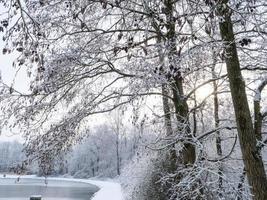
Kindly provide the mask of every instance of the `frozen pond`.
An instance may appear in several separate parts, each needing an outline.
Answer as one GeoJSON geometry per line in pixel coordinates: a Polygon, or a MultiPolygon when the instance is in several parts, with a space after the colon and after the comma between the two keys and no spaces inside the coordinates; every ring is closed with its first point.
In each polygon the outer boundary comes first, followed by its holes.
{"type": "Polygon", "coordinates": [[[48,186],[45,185],[44,179],[26,178],[20,178],[19,183],[15,183],[16,179],[14,178],[0,178],[0,200],[29,200],[30,195],[42,195],[42,200],[89,200],[92,196],[98,189],[97,187],[90,184],[69,181],[53,180],[48,179],[48,186]]]}

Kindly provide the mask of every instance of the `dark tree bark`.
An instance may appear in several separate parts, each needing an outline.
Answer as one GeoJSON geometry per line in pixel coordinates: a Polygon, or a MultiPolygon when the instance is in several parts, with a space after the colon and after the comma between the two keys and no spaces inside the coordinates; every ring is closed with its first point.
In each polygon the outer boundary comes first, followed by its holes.
{"type": "Polygon", "coordinates": [[[120,175],[120,160],[119,145],[119,133],[116,133],[116,161],[117,159],[116,165],[117,171],[117,175],[120,175]]]}
{"type": "MultiPolygon", "coordinates": [[[[220,158],[222,155],[221,137],[220,134],[219,125],[220,121],[219,116],[219,106],[218,91],[218,87],[217,82],[215,79],[217,78],[215,70],[216,64],[216,56],[214,50],[213,53],[213,57],[212,74],[212,78],[214,79],[213,83],[213,87],[214,93],[213,97],[214,111],[214,115],[215,129],[217,129],[216,134],[216,148],[217,154],[220,158]]],[[[223,184],[222,173],[222,166],[220,162],[218,171],[219,179],[219,188],[221,189],[223,184]]]]}
{"type": "Polygon", "coordinates": [[[247,174],[249,184],[251,187],[251,191],[254,200],[267,200],[267,183],[266,176],[262,159],[257,149],[257,145],[256,136],[254,133],[253,125],[248,103],[245,87],[244,81],[242,77],[238,55],[234,36],[233,25],[231,18],[231,11],[227,6],[228,0],[220,0],[217,5],[217,9],[218,13],[222,19],[220,23],[219,22],[220,33],[225,45],[225,57],[227,70],[230,86],[231,93],[235,114],[240,145],[245,167],[247,174]]]}
{"type": "MultiPolygon", "coordinates": [[[[166,136],[169,137],[173,136],[173,131],[171,117],[171,110],[169,102],[169,97],[168,99],[169,93],[169,87],[167,83],[163,83],[161,87],[162,89],[162,103],[164,115],[164,123],[166,131],[166,136]]],[[[177,166],[177,154],[175,148],[175,144],[172,144],[167,154],[168,154],[166,160],[169,164],[168,165],[168,169],[167,169],[169,173],[173,173],[176,170],[177,166]]],[[[158,48],[159,58],[160,63],[162,71],[161,71],[163,74],[163,70],[166,66],[164,64],[164,55],[162,51],[162,49],[158,48]]],[[[157,41],[160,45],[161,39],[161,35],[159,32],[157,41]]]]}
{"type": "Polygon", "coordinates": [[[261,103],[260,105],[261,99],[261,95],[262,91],[267,84],[267,80],[263,80],[258,87],[257,86],[256,93],[254,99],[254,130],[256,137],[258,141],[262,141],[262,123],[265,113],[261,113],[261,103]]]}
{"type": "MultiPolygon", "coordinates": [[[[190,128],[189,119],[189,111],[186,99],[184,96],[183,83],[183,78],[180,72],[180,68],[175,61],[175,57],[179,56],[176,45],[176,39],[175,20],[173,15],[174,11],[174,6],[173,8],[175,2],[171,0],[164,0],[164,4],[166,8],[165,13],[168,23],[166,24],[167,32],[166,39],[167,37],[167,44],[169,48],[169,52],[168,56],[170,65],[170,68],[176,68],[177,72],[173,79],[171,83],[173,99],[178,126],[179,132],[183,133],[186,137],[190,138],[192,137],[190,128]]],[[[195,147],[192,143],[185,142],[183,151],[181,153],[183,165],[190,165],[194,163],[196,158],[195,147]]]]}

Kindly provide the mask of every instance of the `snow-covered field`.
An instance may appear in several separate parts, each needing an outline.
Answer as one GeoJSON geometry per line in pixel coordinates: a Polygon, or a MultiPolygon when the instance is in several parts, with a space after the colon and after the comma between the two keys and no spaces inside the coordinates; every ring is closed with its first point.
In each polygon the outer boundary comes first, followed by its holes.
{"type": "MultiPolygon", "coordinates": [[[[92,199],[93,200],[123,200],[123,198],[121,186],[120,184],[112,180],[102,181],[90,179],[81,179],[54,177],[49,177],[48,180],[54,180],[61,181],[59,180],[66,181],[77,182],[84,183],[88,183],[96,186],[100,188],[98,192],[96,192],[92,199]]],[[[45,179],[42,177],[37,177],[34,175],[27,175],[23,176],[20,176],[20,178],[31,179],[45,179]]],[[[7,175],[6,178],[16,178],[19,176],[17,175],[7,175]]],[[[3,175],[0,174],[0,178],[4,178],[3,175]]]]}

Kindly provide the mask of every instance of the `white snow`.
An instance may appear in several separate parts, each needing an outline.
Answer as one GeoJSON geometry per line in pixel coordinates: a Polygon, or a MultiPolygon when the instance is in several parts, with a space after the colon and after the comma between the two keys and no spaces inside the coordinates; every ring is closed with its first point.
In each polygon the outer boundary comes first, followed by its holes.
{"type": "MultiPolygon", "coordinates": [[[[88,183],[96,186],[99,187],[99,191],[95,193],[92,199],[90,200],[123,200],[123,195],[121,185],[113,180],[102,181],[89,179],[83,179],[65,178],[53,177],[49,177],[48,180],[58,180],[76,182],[88,183]]],[[[34,175],[23,175],[19,177],[22,178],[26,178],[45,179],[42,177],[37,177],[34,175]]],[[[17,175],[7,175],[6,178],[16,178],[19,176],[17,175]]],[[[4,175],[0,174],[0,178],[3,178],[3,176],[4,175]]]]}
{"type": "Polygon", "coordinates": [[[85,180],[85,182],[98,186],[100,189],[94,196],[92,200],[123,200],[123,198],[121,186],[119,183],[108,181],[103,181],[89,180],[85,180]]]}
{"type": "Polygon", "coordinates": [[[70,181],[77,182],[89,183],[90,184],[95,185],[101,189],[96,193],[92,199],[93,200],[123,200],[123,198],[121,186],[120,184],[111,180],[105,181],[101,181],[89,179],[82,179],[64,178],[52,178],[50,179],[70,181]]]}

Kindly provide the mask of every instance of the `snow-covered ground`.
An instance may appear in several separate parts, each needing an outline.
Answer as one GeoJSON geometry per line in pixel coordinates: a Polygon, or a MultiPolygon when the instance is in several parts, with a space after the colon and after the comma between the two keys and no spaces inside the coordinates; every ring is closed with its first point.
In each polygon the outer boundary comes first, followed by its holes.
{"type": "Polygon", "coordinates": [[[111,181],[104,181],[90,180],[86,180],[80,179],[81,182],[84,182],[92,184],[98,186],[100,189],[94,196],[92,200],[123,200],[122,190],[121,189],[121,185],[118,183],[111,181]]]}
{"type": "MultiPolygon", "coordinates": [[[[120,184],[112,180],[102,181],[90,179],[79,179],[69,178],[53,177],[49,177],[48,180],[68,181],[75,182],[88,183],[96,186],[100,188],[98,192],[96,192],[92,199],[93,200],[123,200],[123,196],[121,186],[120,184]]],[[[37,177],[34,175],[22,175],[24,176],[20,176],[20,178],[26,178],[33,179],[31,178],[38,179],[45,179],[42,177],[37,177]]],[[[16,178],[19,176],[17,175],[6,175],[6,178],[16,178]]],[[[0,174],[0,178],[3,178],[3,176],[4,175],[0,174]]]]}
{"type": "Polygon", "coordinates": [[[121,186],[120,184],[111,180],[105,181],[101,181],[89,179],[82,179],[64,178],[52,178],[50,179],[62,180],[66,180],[70,181],[88,183],[94,185],[95,185],[101,189],[96,193],[92,199],[93,200],[123,200],[123,198],[121,186]]]}

